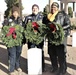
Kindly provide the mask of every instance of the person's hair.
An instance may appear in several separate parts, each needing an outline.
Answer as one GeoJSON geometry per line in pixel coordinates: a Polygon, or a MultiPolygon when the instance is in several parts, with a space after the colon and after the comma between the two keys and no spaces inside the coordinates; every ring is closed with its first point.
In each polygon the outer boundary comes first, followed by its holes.
{"type": "Polygon", "coordinates": [[[53,6],[57,6],[55,7],[59,8],[59,4],[57,2],[53,2],[51,6],[52,7],[53,6]]]}
{"type": "Polygon", "coordinates": [[[36,4],[35,4],[33,5],[32,6],[32,10],[34,7],[35,6],[39,9],[39,6],[36,4]]]}
{"type": "Polygon", "coordinates": [[[16,11],[17,11],[19,15],[19,8],[15,6],[13,6],[12,9],[12,14],[16,11]]]}

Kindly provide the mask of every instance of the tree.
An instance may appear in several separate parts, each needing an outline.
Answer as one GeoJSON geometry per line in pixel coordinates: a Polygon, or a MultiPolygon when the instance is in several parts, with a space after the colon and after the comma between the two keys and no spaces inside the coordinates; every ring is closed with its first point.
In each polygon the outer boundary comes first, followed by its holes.
{"type": "Polygon", "coordinates": [[[22,12],[22,4],[21,2],[20,4],[21,0],[5,0],[6,4],[7,4],[7,8],[5,12],[6,17],[9,17],[11,14],[12,7],[17,6],[15,7],[19,7],[20,14],[22,14],[21,10],[22,12]]]}
{"type": "Polygon", "coordinates": [[[44,15],[49,13],[49,5],[47,4],[43,10],[43,13],[44,15]]]}
{"type": "Polygon", "coordinates": [[[68,13],[69,17],[73,17],[73,12],[71,7],[68,7],[68,13]]]}
{"type": "Polygon", "coordinates": [[[19,0],[19,4],[20,14],[21,19],[22,17],[22,7],[23,9],[22,4],[21,0],[19,0]]]}
{"type": "Polygon", "coordinates": [[[11,8],[12,7],[18,3],[19,3],[19,0],[5,0],[5,1],[7,5],[7,7],[11,8]]]}

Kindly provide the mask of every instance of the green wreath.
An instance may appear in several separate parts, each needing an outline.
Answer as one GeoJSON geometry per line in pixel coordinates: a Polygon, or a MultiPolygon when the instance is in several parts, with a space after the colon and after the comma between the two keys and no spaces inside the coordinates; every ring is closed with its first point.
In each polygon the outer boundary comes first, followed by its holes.
{"type": "Polygon", "coordinates": [[[44,30],[44,34],[46,34],[46,38],[48,38],[49,43],[56,45],[58,45],[62,44],[64,37],[64,32],[62,26],[56,23],[51,23],[47,24],[45,29],[44,30]]]}
{"type": "Polygon", "coordinates": [[[9,25],[10,26],[4,26],[1,31],[2,33],[2,39],[1,39],[6,46],[9,47],[17,46],[22,45],[23,34],[24,28],[22,26],[14,24],[13,26],[9,25]]]}
{"type": "Polygon", "coordinates": [[[42,24],[43,23],[39,21],[37,22],[29,22],[26,26],[26,28],[24,32],[26,40],[28,40],[28,41],[37,45],[42,42],[44,38],[43,34],[43,30],[41,29],[46,25],[42,24]]]}

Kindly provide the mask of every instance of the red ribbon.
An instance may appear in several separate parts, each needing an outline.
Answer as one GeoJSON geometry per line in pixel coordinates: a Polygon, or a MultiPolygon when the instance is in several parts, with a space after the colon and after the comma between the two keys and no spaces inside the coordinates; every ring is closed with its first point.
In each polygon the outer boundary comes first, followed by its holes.
{"type": "Polygon", "coordinates": [[[38,29],[39,25],[35,22],[32,22],[32,26],[34,29],[38,29]]]}
{"type": "Polygon", "coordinates": [[[50,24],[50,27],[53,33],[54,30],[55,33],[56,29],[56,26],[54,24],[50,24]]]}
{"type": "Polygon", "coordinates": [[[6,36],[10,36],[14,31],[15,33],[15,28],[13,27],[11,27],[10,26],[9,31],[6,35],[6,36]]]}
{"type": "Polygon", "coordinates": [[[14,34],[12,34],[13,39],[16,39],[17,37],[15,32],[14,34]]]}

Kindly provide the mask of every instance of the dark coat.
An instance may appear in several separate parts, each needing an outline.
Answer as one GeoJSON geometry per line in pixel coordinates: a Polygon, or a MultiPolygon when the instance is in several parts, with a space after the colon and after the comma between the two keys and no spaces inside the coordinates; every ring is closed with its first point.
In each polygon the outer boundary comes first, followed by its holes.
{"type": "Polygon", "coordinates": [[[41,13],[36,14],[38,15],[32,14],[31,14],[25,17],[24,23],[23,26],[24,27],[26,28],[26,25],[28,22],[39,21],[43,19],[43,17],[41,13]]]}
{"type": "MultiPolygon", "coordinates": [[[[66,36],[68,36],[70,32],[70,27],[71,25],[70,20],[68,16],[64,11],[62,11],[58,12],[59,13],[55,16],[55,20],[52,22],[55,22],[61,25],[62,25],[65,35],[66,36]]],[[[47,16],[46,14],[43,18],[43,23],[46,24],[50,23],[50,22],[47,17],[47,16]]]]}
{"type": "Polygon", "coordinates": [[[3,25],[3,26],[8,25],[13,22],[16,24],[22,25],[22,21],[20,17],[19,17],[15,20],[14,16],[9,17],[7,20],[4,20],[3,25]]]}
{"type": "MultiPolygon", "coordinates": [[[[38,15],[32,14],[31,14],[25,17],[25,19],[23,23],[24,23],[23,26],[25,28],[26,28],[26,24],[29,22],[38,21],[42,21],[43,17],[44,16],[40,13],[36,14],[38,15]]],[[[36,46],[32,43],[28,41],[28,48],[30,48],[33,44],[34,48],[36,46]]],[[[43,47],[43,41],[36,47],[41,48],[43,47]]]]}

